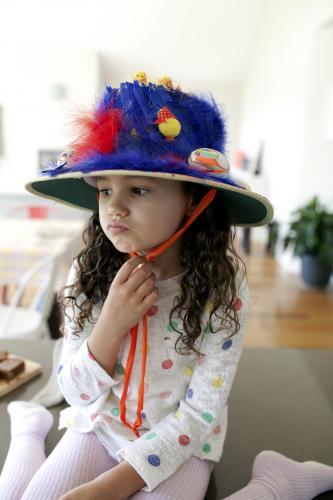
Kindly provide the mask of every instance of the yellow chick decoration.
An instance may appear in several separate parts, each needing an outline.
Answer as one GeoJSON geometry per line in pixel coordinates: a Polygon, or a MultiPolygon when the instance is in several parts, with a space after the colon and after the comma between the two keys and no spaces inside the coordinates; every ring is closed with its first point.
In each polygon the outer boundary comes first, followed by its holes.
{"type": "Polygon", "coordinates": [[[134,80],[138,81],[141,85],[147,85],[147,76],[145,72],[137,72],[134,76],[134,80]]]}
{"type": "Polygon", "coordinates": [[[165,76],[164,77],[158,80],[158,85],[161,85],[168,89],[173,89],[173,85],[171,77],[165,76]]]}
{"type": "Polygon", "coordinates": [[[166,137],[167,140],[170,141],[174,140],[179,134],[181,130],[181,125],[175,116],[167,107],[163,107],[158,111],[157,115],[157,119],[156,123],[161,134],[166,137]]]}
{"type": "Polygon", "coordinates": [[[169,90],[173,90],[180,91],[181,89],[179,85],[175,88],[173,84],[172,79],[168,76],[164,76],[164,77],[158,80],[158,85],[162,85],[165,89],[169,90]]]}

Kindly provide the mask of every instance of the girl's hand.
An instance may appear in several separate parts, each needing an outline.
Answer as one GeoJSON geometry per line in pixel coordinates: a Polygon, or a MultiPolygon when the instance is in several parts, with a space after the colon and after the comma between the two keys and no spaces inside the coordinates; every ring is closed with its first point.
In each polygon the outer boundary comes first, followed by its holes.
{"type": "Polygon", "coordinates": [[[98,482],[92,481],[79,486],[59,497],[59,500],[97,500],[95,499],[102,500],[120,500],[119,496],[114,496],[111,492],[106,495],[98,486],[98,482]]]}
{"type": "Polygon", "coordinates": [[[147,263],[143,257],[134,257],[125,262],[120,269],[112,282],[101,312],[88,341],[88,346],[91,354],[107,373],[112,376],[113,371],[116,363],[119,350],[124,338],[128,333],[131,327],[138,323],[151,306],[155,303],[158,297],[158,292],[155,286],[156,276],[152,273],[153,263],[147,263]]]}
{"type": "Polygon", "coordinates": [[[139,322],[150,307],[152,307],[158,298],[158,291],[155,286],[156,276],[152,271],[154,267],[153,262],[146,262],[143,257],[133,257],[126,261],[119,270],[112,283],[105,302],[103,306],[103,315],[107,316],[114,331],[115,326],[124,336],[130,328],[139,322]]]}

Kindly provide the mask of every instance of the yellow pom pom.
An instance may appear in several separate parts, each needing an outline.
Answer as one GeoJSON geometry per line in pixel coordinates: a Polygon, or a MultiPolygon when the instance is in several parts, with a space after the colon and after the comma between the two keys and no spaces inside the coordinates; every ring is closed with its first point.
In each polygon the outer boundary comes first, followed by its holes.
{"type": "Polygon", "coordinates": [[[181,125],[179,121],[175,118],[167,118],[163,123],[159,123],[158,126],[160,133],[165,136],[168,140],[172,140],[177,136],[178,136],[181,130],[181,125]]]}

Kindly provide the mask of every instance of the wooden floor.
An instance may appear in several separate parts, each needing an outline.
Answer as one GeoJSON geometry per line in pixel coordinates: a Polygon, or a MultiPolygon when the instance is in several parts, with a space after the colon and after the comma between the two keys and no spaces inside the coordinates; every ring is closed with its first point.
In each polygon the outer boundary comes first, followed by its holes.
{"type": "Polygon", "coordinates": [[[284,347],[333,349],[333,291],[331,287],[323,291],[311,289],[304,284],[298,275],[286,272],[276,260],[257,249],[251,256],[243,257],[247,268],[251,299],[251,306],[247,324],[245,345],[255,347],[284,347]]]}

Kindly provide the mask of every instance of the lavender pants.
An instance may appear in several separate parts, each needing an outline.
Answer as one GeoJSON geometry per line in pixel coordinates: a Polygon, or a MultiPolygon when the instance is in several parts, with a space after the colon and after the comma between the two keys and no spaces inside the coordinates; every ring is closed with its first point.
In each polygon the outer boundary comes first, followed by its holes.
{"type": "MultiPolygon", "coordinates": [[[[92,480],[118,464],[107,452],[94,433],[80,433],[68,430],[64,435],[47,459],[41,460],[41,451],[37,448],[44,445],[36,439],[24,443],[24,453],[19,443],[8,453],[2,476],[1,499],[6,500],[34,500],[38,499],[57,500],[61,495],[82,484],[92,480]],[[39,458],[34,466],[34,456],[39,458]]],[[[192,456],[169,478],[156,487],[152,492],[148,493],[141,490],[132,496],[130,500],[178,500],[202,500],[205,495],[208,485],[213,463],[207,460],[200,460],[192,456]]]]}

